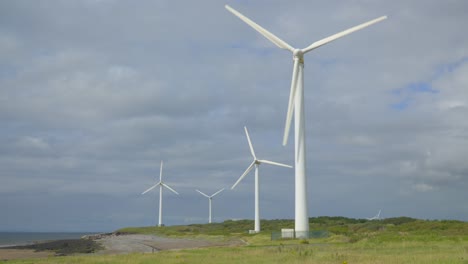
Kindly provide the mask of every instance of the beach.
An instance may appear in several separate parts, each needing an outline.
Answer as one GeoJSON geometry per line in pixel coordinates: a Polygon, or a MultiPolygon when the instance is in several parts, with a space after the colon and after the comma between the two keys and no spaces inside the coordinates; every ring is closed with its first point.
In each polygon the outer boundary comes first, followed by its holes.
{"type": "MultiPolygon", "coordinates": [[[[125,254],[138,252],[143,253],[155,253],[164,250],[175,250],[197,248],[208,247],[231,246],[244,245],[243,241],[239,239],[231,239],[227,240],[222,238],[217,239],[195,238],[185,239],[187,238],[172,238],[149,235],[131,234],[107,233],[109,234],[100,234],[84,236],[82,239],[87,240],[92,240],[101,246],[101,248],[91,253],[74,253],[74,255],[78,254],[95,255],[108,255],[125,254]]],[[[26,248],[19,249],[17,248],[0,248],[0,260],[5,260],[27,258],[45,258],[63,254],[58,254],[54,251],[49,250],[45,251],[35,251],[34,249],[26,248]]],[[[40,242],[35,244],[41,244],[40,242]]]]}

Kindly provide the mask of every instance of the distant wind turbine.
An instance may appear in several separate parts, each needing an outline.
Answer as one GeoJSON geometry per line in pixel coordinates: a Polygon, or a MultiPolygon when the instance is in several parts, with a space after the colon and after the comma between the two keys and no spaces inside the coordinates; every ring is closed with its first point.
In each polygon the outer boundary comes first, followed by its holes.
{"type": "Polygon", "coordinates": [[[380,220],[381,218],[380,219],[381,210],[379,210],[378,214],[373,217],[369,218],[365,218],[368,220],[380,220]]]}
{"type": "Polygon", "coordinates": [[[146,193],[159,186],[160,197],[159,198],[159,217],[158,226],[161,227],[162,225],[162,199],[163,187],[164,187],[168,189],[174,193],[178,195],[178,193],[173,189],[166,184],[162,182],[162,175],[163,161],[161,161],[160,172],[160,181],[142,193],[142,195],[146,193]]]}
{"type": "Polygon", "coordinates": [[[209,223],[212,223],[212,198],[224,190],[224,188],[216,192],[210,196],[198,190],[196,190],[196,191],[209,199],[209,223]]]}
{"type": "Polygon", "coordinates": [[[303,237],[308,237],[309,223],[307,201],[306,159],[305,132],[304,98],[303,82],[304,54],[344,36],[386,19],[387,17],[383,16],[370,21],[348,29],[313,43],[304,49],[299,49],[295,48],[229,6],[225,5],[226,9],[246,23],[280,48],[290,51],[293,55],[293,69],[291,86],[283,140],[283,145],[287,144],[288,137],[293,113],[294,113],[295,133],[295,226],[296,236],[303,237]]]}
{"type": "Polygon", "coordinates": [[[251,153],[253,157],[253,161],[237,181],[230,189],[234,189],[255,166],[255,227],[254,232],[260,232],[260,224],[259,203],[259,178],[258,169],[259,165],[264,163],[272,165],[285,167],[292,168],[292,166],[284,164],[266,160],[261,160],[257,159],[246,127],[244,127],[251,153]]]}

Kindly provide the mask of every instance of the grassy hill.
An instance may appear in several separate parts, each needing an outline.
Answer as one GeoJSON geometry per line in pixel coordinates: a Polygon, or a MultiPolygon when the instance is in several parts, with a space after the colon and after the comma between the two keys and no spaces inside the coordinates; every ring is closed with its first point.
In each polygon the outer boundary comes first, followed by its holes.
{"type": "MultiPolygon", "coordinates": [[[[362,240],[389,241],[416,240],[453,239],[457,240],[462,239],[468,241],[468,223],[466,222],[451,220],[423,220],[406,217],[389,218],[381,220],[375,220],[357,219],[342,217],[323,217],[314,217],[309,219],[310,226],[310,230],[323,230],[328,231],[330,237],[340,236],[350,242],[356,242],[362,240]]],[[[254,220],[240,220],[236,221],[228,220],[221,223],[183,225],[159,227],[130,227],[117,230],[120,233],[126,233],[149,234],[167,236],[197,236],[201,235],[216,236],[247,236],[248,230],[252,229],[254,224],[254,220]]],[[[294,220],[276,219],[278,220],[262,220],[261,223],[263,235],[279,231],[283,228],[294,228],[294,220]]]]}

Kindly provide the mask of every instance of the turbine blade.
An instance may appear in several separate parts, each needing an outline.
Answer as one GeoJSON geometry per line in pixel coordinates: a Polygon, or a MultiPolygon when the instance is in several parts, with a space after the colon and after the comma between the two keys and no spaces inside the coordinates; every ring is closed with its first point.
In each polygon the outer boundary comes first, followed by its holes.
{"type": "Polygon", "coordinates": [[[162,182],[162,174],[163,162],[161,159],[160,172],[160,182],[162,182]]]}
{"type": "Polygon", "coordinates": [[[198,190],[195,190],[204,196],[208,198],[209,198],[211,197],[202,192],[198,190]]]}
{"type": "Polygon", "coordinates": [[[215,196],[224,190],[224,188],[218,191],[212,195],[211,194],[211,198],[215,196]]]}
{"type": "Polygon", "coordinates": [[[148,189],[142,193],[142,195],[150,191],[159,185],[160,185],[160,182],[156,184],[148,189]]]}
{"type": "Polygon", "coordinates": [[[234,189],[245,176],[251,171],[255,164],[255,159],[246,170],[237,181],[231,188],[232,189],[234,189]]]}
{"type": "Polygon", "coordinates": [[[160,184],[173,192],[178,195],[180,194],[166,184],[164,183],[162,183],[160,184]]]}
{"type": "Polygon", "coordinates": [[[276,45],[280,48],[288,50],[292,52],[293,52],[294,48],[287,43],[254,22],[240,13],[234,9],[227,5],[225,5],[225,8],[232,13],[238,17],[254,29],[276,45]]]}
{"type": "Polygon", "coordinates": [[[293,168],[292,166],[284,164],[271,161],[265,160],[257,160],[261,163],[264,163],[272,165],[280,166],[289,168],[293,168]]]}
{"type": "Polygon", "coordinates": [[[321,46],[333,41],[344,36],[374,24],[386,19],[387,17],[388,16],[383,16],[367,22],[366,22],[354,27],[348,29],[333,35],[313,43],[309,46],[302,50],[305,54],[306,53],[321,46]]]}
{"type": "Polygon", "coordinates": [[[256,157],[255,153],[253,147],[253,146],[250,139],[248,131],[245,125],[244,128],[247,138],[251,153],[255,161],[256,157]]]}
{"type": "Polygon", "coordinates": [[[285,127],[283,141],[283,146],[285,146],[286,145],[288,140],[291,123],[293,113],[294,109],[295,95],[296,91],[297,83],[299,68],[299,59],[295,58],[294,61],[292,80],[291,85],[289,101],[285,127]]]}

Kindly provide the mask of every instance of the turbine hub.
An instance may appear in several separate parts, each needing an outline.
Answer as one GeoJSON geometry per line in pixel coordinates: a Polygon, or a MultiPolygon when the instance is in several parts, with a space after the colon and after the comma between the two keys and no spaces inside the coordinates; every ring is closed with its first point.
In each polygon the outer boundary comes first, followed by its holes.
{"type": "Polygon", "coordinates": [[[300,49],[295,49],[293,52],[293,56],[298,58],[302,58],[304,54],[302,50],[300,49]]]}

